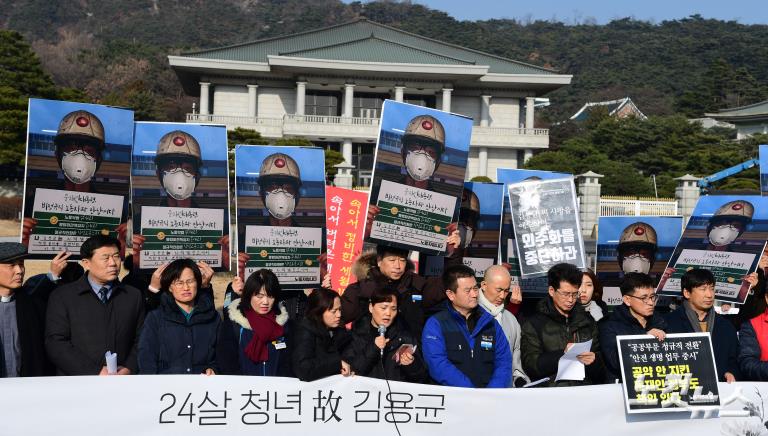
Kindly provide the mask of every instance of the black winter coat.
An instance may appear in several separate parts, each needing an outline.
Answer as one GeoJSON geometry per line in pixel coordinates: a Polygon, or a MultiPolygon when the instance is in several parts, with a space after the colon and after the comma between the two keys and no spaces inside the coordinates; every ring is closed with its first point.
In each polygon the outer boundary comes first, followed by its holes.
{"type": "Polygon", "coordinates": [[[21,356],[20,377],[47,376],[55,375],[55,369],[46,356],[45,347],[45,317],[47,301],[51,292],[57,286],[44,276],[37,278],[31,278],[20,288],[15,290],[17,326],[21,356]]]}
{"type": "Polygon", "coordinates": [[[139,337],[145,316],[144,301],[141,293],[138,289],[118,283],[114,286],[111,297],[105,305],[101,302],[87,280],[87,274],[78,280],[62,286],[54,291],[49,300],[46,316],[46,351],[51,361],[56,367],[58,375],[98,375],[105,363],[105,352],[110,351],[117,354],[118,366],[127,367],[134,375],[138,370],[137,360],[139,337]]]}
{"type": "Polygon", "coordinates": [[[536,380],[546,377],[550,377],[549,386],[566,386],[602,383],[604,379],[605,367],[600,351],[599,335],[597,325],[592,317],[578,304],[573,307],[568,318],[558,312],[550,296],[546,296],[538,304],[538,312],[526,319],[522,326],[521,343],[522,362],[523,368],[532,380],[536,380]],[[564,355],[564,351],[568,343],[584,342],[592,339],[591,351],[595,353],[595,362],[585,367],[585,381],[571,381],[563,380],[555,382],[559,359],[564,355]]]}
{"type": "Polygon", "coordinates": [[[293,338],[292,365],[294,374],[303,381],[311,381],[341,373],[341,352],[349,343],[351,339],[350,333],[343,328],[338,328],[331,331],[323,327],[318,326],[306,317],[298,322],[293,338]]]}
{"type": "Polygon", "coordinates": [[[397,317],[386,331],[385,336],[389,341],[384,349],[383,358],[380,349],[373,343],[379,334],[378,329],[371,324],[371,315],[360,318],[355,324],[352,331],[352,340],[342,353],[343,359],[351,365],[353,371],[358,375],[395,381],[402,381],[416,383],[425,383],[429,378],[427,369],[422,358],[418,339],[411,334],[397,317]],[[414,362],[407,366],[403,366],[395,362],[394,355],[403,344],[410,344],[418,347],[414,355],[414,362]]]}
{"type": "MultiPolygon", "coordinates": [[[[718,373],[718,377],[720,381],[725,381],[725,373],[729,372],[735,376],[736,380],[740,380],[740,374],[738,362],[739,348],[739,342],[736,331],[732,323],[720,315],[715,313],[714,321],[714,325],[711,336],[713,352],[718,373]]],[[[680,305],[676,310],[664,316],[668,326],[667,333],[691,333],[700,331],[694,329],[685,313],[684,305],[680,305]]]]}
{"type": "MultiPolygon", "coordinates": [[[[738,359],[742,375],[744,380],[753,381],[768,381],[768,362],[761,360],[762,352],[755,329],[751,321],[746,321],[741,324],[739,332],[740,349],[738,359]]],[[[765,323],[765,315],[759,317],[757,322],[765,323]]]]}
{"type": "Polygon", "coordinates": [[[617,306],[609,318],[603,323],[599,323],[600,342],[602,354],[605,361],[606,369],[606,382],[612,382],[616,379],[623,379],[620,364],[617,346],[616,337],[622,335],[645,335],[650,330],[655,328],[666,332],[667,326],[663,318],[660,314],[654,313],[643,328],[639,322],[631,313],[627,305],[623,305],[617,306]]]}
{"type": "Polygon", "coordinates": [[[160,295],[160,306],[147,315],[140,337],[138,351],[139,373],[144,374],[202,374],[209,368],[219,372],[216,362],[216,341],[221,325],[221,320],[214,306],[212,298],[207,294],[201,294],[188,321],[170,293],[165,292],[160,295]]]}

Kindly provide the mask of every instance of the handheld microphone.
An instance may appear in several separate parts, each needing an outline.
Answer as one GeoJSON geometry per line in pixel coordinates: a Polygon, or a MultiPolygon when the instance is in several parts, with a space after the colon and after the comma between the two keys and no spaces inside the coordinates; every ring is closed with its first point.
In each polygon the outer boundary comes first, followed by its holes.
{"type": "MultiPolygon", "coordinates": [[[[386,333],[387,327],[382,325],[381,324],[378,328],[378,332],[380,337],[384,337],[386,333]]],[[[384,348],[381,348],[380,351],[380,355],[383,359],[383,356],[384,348]]]]}

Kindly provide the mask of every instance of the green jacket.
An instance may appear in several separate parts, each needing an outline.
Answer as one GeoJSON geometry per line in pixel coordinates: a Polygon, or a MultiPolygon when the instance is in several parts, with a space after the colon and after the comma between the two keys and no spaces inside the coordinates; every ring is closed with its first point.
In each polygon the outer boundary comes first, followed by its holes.
{"type": "Polygon", "coordinates": [[[576,304],[567,318],[557,311],[550,296],[546,296],[537,306],[537,313],[527,319],[522,326],[521,343],[522,362],[523,368],[533,382],[549,376],[548,386],[570,386],[594,384],[599,384],[604,380],[605,367],[600,351],[598,327],[592,318],[580,305],[576,304]],[[595,353],[595,362],[585,367],[585,381],[575,381],[563,380],[555,383],[559,359],[564,355],[564,351],[568,343],[584,342],[592,339],[591,351],[595,353]]]}

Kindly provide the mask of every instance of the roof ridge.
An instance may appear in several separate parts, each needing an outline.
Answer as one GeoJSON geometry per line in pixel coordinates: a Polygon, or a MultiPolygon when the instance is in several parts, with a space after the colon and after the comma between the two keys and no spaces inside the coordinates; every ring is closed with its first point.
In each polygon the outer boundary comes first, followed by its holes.
{"type": "Polygon", "coordinates": [[[722,113],[727,112],[741,110],[755,107],[759,106],[764,105],[768,102],[768,100],[758,102],[748,105],[735,107],[731,108],[721,109],[718,110],[718,113],[722,113]]]}

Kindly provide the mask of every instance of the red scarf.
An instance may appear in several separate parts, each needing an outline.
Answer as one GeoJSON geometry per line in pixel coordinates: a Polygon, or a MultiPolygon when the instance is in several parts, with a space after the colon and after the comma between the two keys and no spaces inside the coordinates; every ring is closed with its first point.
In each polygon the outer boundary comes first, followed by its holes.
{"type": "Polygon", "coordinates": [[[244,352],[248,358],[254,362],[264,362],[268,360],[268,344],[284,335],[284,328],[276,322],[276,314],[273,312],[263,315],[257,313],[249,307],[244,313],[250,325],[253,332],[253,336],[249,343],[245,346],[244,352]]]}

